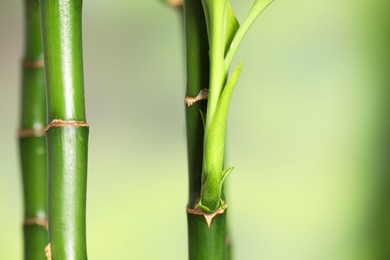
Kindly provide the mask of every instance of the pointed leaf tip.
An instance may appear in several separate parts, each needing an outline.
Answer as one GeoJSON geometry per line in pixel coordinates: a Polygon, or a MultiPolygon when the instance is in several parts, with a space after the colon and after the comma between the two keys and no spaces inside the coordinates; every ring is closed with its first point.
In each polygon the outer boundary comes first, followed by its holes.
{"type": "Polygon", "coordinates": [[[238,21],[231,7],[230,1],[227,2],[225,17],[224,40],[225,47],[224,45],[224,49],[225,49],[224,53],[225,57],[230,47],[232,40],[233,42],[234,37],[240,26],[238,21]]]}
{"type": "Polygon", "coordinates": [[[234,169],[234,167],[230,167],[230,168],[224,170],[222,174],[221,185],[223,184],[226,178],[234,169]]]}

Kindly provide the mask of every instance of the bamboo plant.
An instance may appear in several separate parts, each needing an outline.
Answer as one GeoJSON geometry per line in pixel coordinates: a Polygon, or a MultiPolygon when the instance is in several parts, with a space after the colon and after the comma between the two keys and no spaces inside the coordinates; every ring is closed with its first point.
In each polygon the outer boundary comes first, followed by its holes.
{"type": "Polygon", "coordinates": [[[86,196],[88,137],[89,129],[86,120],[84,94],[82,47],[82,0],[40,0],[46,81],[48,108],[48,124],[46,128],[46,134],[48,151],[49,205],[49,239],[50,243],[46,250],[47,258],[56,260],[75,259],[87,259],[86,240],[86,196]]]}
{"type": "Polygon", "coordinates": [[[195,260],[207,260],[232,259],[229,251],[226,218],[227,203],[224,198],[223,187],[226,178],[234,168],[232,167],[224,169],[225,138],[227,117],[230,101],[233,91],[242,70],[242,59],[229,78],[229,71],[239,45],[250,27],[257,18],[273,0],[256,0],[242,24],[239,25],[228,0],[217,1],[213,0],[184,0],[185,33],[186,37],[187,76],[186,118],[187,126],[187,140],[189,167],[189,201],[187,207],[189,246],[189,258],[195,260]],[[207,104],[198,101],[208,99],[207,104]]]}
{"type": "Polygon", "coordinates": [[[25,0],[25,41],[22,76],[21,122],[20,120],[19,141],[23,184],[24,204],[24,260],[34,260],[45,259],[44,249],[48,242],[47,235],[47,172],[45,131],[46,121],[46,105],[45,84],[43,62],[42,37],[41,32],[39,0],[25,0]]]}

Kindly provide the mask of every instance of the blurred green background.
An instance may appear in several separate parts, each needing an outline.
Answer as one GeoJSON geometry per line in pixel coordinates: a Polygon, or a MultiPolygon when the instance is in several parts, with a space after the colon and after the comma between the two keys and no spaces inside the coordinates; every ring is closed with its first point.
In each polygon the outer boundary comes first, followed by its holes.
{"type": "MultiPolygon", "coordinates": [[[[388,260],[389,185],[388,176],[388,82],[385,76],[389,68],[387,1],[382,0],[276,0],[250,31],[237,55],[244,57],[244,69],[233,98],[229,119],[228,138],[228,164],[237,168],[229,178],[229,202],[235,255],[236,259],[291,260],[388,260]]],[[[184,53],[181,20],[177,13],[155,0],[143,1],[127,0],[105,1],[84,1],[84,50],[87,114],[91,126],[87,218],[89,259],[187,259],[187,245],[185,208],[187,197],[187,177],[184,110],[185,80],[184,53]]],[[[0,259],[22,259],[22,203],[16,132],[18,127],[20,71],[23,43],[23,1],[0,0],[0,118],[1,122],[0,137],[0,259]]],[[[233,0],[232,4],[241,22],[251,4],[249,0],[233,0]]]]}

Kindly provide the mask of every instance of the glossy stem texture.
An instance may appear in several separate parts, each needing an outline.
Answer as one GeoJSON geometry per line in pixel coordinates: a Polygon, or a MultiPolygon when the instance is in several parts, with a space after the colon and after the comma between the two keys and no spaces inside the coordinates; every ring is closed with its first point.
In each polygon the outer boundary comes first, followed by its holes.
{"type": "Polygon", "coordinates": [[[46,135],[47,139],[49,174],[49,238],[51,245],[52,260],[76,259],[81,260],[87,259],[86,238],[86,198],[87,176],[88,128],[86,122],[84,98],[82,41],[82,0],[41,0],[42,29],[43,37],[48,105],[48,126],[46,135]]]}
{"type": "MultiPolygon", "coordinates": [[[[186,53],[187,73],[186,92],[187,96],[194,97],[204,88],[208,88],[209,80],[209,48],[206,24],[201,1],[197,0],[184,0],[184,7],[185,34],[186,44],[186,53]]],[[[215,260],[226,259],[226,228],[225,213],[214,218],[209,228],[203,216],[187,213],[188,227],[189,255],[189,260],[215,260]]],[[[189,189],[188,208],[193,209],[200,198],[203,158],[204,125],[201,114],[206,114],[207,105],[206,101],[200,101],[189,107],[186,106],[186,122],[188,161],[189,179],[189,189]]]]}
{"type": "Polygon", "coordinates": [[[24,201],[24,260],[36,260],[45,259],[44,249],[48,242],[48,237],[46,225],[47,221],[47,174],[46,151],[46,143],[44,133],[44,129],[46,125],[46,103],[45,84],[43,62],[42,37],[41,33],[39,0],[24,0],[25,13],[25,31],[24,35],[25,41],[22,74],[21,109],[19,139],[19,146],[22,174],[24,201]]]}
{"type": "Polygon", "coordinates": [[[205,221],[201,216],[189,214],[187,216],[189,236],[189,253],[190,251],[189,259],[204,260],[224,260],[231,259],[228,256],[228,251],[226,247],[226,228],[224,228],[226,225],[226,213],[215,216],[209,229],[205,221]]]}

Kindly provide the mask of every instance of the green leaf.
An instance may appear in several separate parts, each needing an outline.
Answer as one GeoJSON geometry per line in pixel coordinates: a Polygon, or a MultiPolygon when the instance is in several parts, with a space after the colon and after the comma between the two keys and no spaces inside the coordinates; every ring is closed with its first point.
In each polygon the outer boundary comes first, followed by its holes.
{"type": "Polygon", "coordinates": [[[227,117],[231,98],[234,88],[242,70],[243,61],[241,59],[240,62],[228,81],[219,99],[216,111],[213,119],[209,129],[206,136],[205,143],[205,169],[206,174],[213,173],[217,172],[219,175],[222,171],[223,162],[224,154],[224,145],[225,141],[226,129],[227,117]]]}
{"type": "Polygon", "coordinates": [[[246,19],[245,19],[244,23],[248,23],[248,25],[246,26],[250,27],[257,18],[274,0],[256,0],[251,9],[246,19]]]}
{"type": "Polygon", "coordinates": [[[228,70],[233,60],[235,54],[242,40],[251,26],[262,12],[275,0],[256,0],[253,5],[246,18],[240,27],[237,31],[228,51],[228,52],[225,57],[225,66],[228,70]]]}
{"type": "Polygon", "coordinates": [[[222,178],[220,184],[221,189],[227,177],[234,169],[234,167],[229,167],[231,168],[225,169],[222,173],[222,178]]]}
{"type": "Polygon", "coordinates": [[[225,17],[224,32],[224,45],[225,43],[224,50],[225,50],[224,55],[226,55],[230,47],[230,45],[236,33],[240,26],[238,21],[231,7],[230,1],[228,1],[226,7],[225,17]]]}

